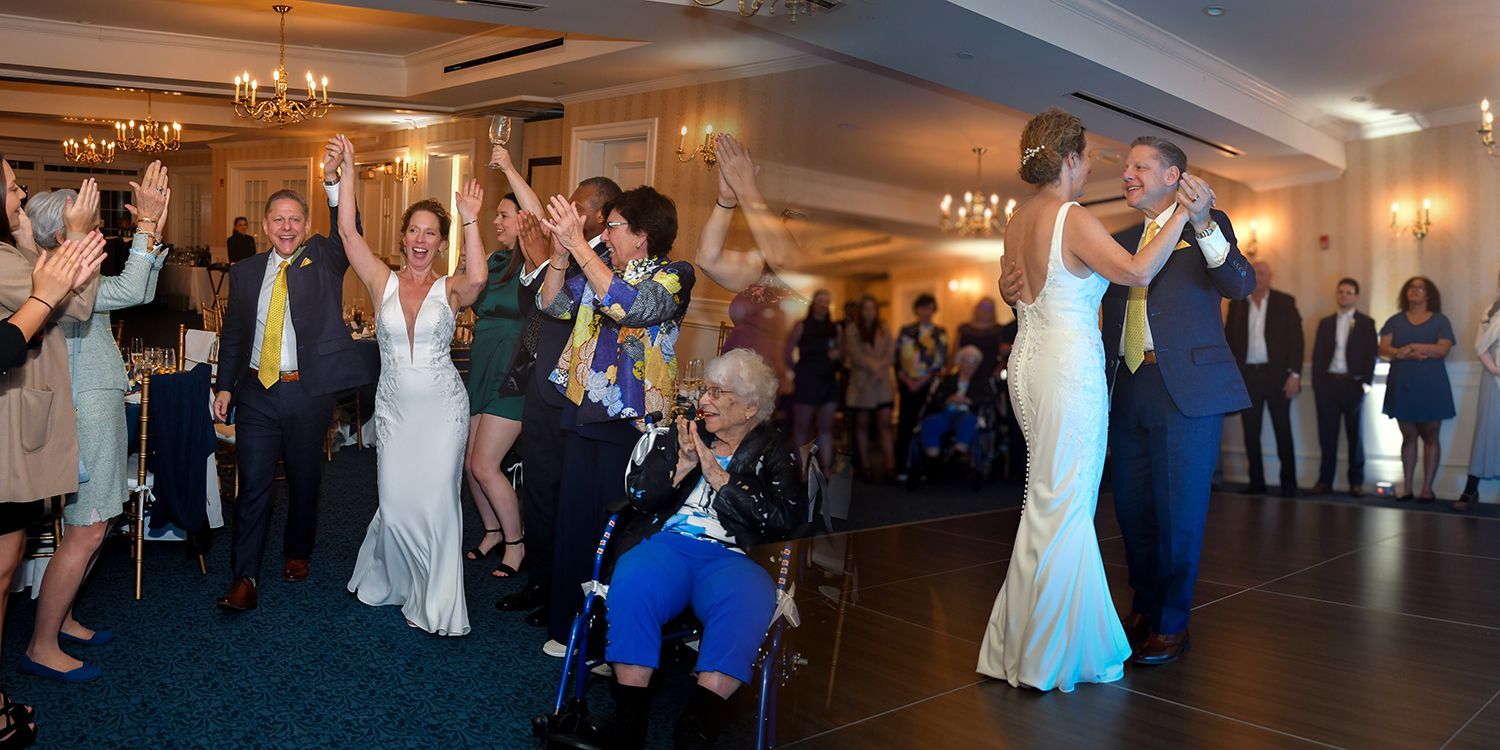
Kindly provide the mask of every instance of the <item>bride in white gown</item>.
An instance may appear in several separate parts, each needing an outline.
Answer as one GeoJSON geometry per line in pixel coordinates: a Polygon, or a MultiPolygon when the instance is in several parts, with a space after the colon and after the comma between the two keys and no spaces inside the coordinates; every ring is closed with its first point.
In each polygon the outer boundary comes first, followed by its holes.
{"type": "Polygon", "coordinates": [[[458,309],[471,305],[487,281],[487,263],[476,222],[483,200],[483,189],[471,179],[455,200],[463,223],[466,264],[462,276],[439,276],[435,265],[446,249],[450,218],[441,204],[429,199],[410,206],[403,218],[401,246],[406,265],[395,273],[371,253],[355,223],[355,170],[352,144],[340,135],[328,147],[342,149],[339,214],[340,229],[350,264],[378,304],[375,317],[382,366],[373,418],[377,442],[379,507],[368,528],[347,588],[368,605],[400,605],[408,625],[439,635],[462,636],[470,631],[464,592],[461,547],[462,514],[459,494],[469,417],[467,393],[449,354],[458,309]]]}
{"type": "MultiPolygon", "coordinates": [[[[1019,329],[1010,364],[1009,390],[1028,449],[1027,485],[1021,518],[1004,582],[995,602],[979,656],[977,671],[1017,686],[1071,692],[1078,682],[1109,682],[1120,678],[1131,651],[1111,600],[1093,522],[1106,451],[1109,407],[1105,373],[1106,361],[1098,323],[1099,303],[1110,282],[1146,287],[1177,245],[1189,211],[1175,211],[1158,233],[1134,254],[1119,246],[1095,216],[1077,205],[1090,171],[1085,129],[1077,117],[1054,108],[1031,119],[1022,135],[1021,177],[1039,190],[1015,210],[1006,230],[1006,262],[1019,265],[1024,281],[1017,309],[1019,329]]],[[[1184,175],[1177,198],[1183,204],[1212,202],[1212,191],[1198,178],[1184,175]]]]}

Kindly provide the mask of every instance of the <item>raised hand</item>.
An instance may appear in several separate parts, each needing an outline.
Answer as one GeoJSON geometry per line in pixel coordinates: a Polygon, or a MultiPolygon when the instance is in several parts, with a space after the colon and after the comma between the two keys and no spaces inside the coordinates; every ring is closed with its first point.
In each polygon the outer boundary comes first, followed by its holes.
{"type": "Polygon", "coordinates": [[[497,168],[507,172],[514,171],[514,167],[512,159],[506,147],[501,145],[493,145],[490,164],[497,168]]]}
{"type": "Polygon", "coordinates": [[[81,233],[90,231],[99,224],[99,194],[96,180],[91,177],[83,180],[76,199],[69,199],[64,210],[65,227],[67,231],[81,233]]]}
{"type": "Polygon", "coordinates": [[[1200,232],[1207,227],[1210,217],[1210,211],[1214,204],[1215,195],[1207,182],[1192,174],[1183,174],[1179,183],[1177,200],[1187,211],[1191,222],[1200,232]]]}
{"type": "Polygon", "coordinates": [[[325,147],[325,151],[322,162],[322,172],[324,181],[329,182],[345,159],[343,153],[345,140],[342,135],[337,135],[329,139],[325,147]]]}
{"type": "Polygon", "coordinates": [[[723,193],[723,186],[730,188],[736,196],[743,198],[749,193],[757,192],[755,179],[760,170],[754,163],[747,148],[728,133],[722,133],[715,138],[716,152],[721,181],[721,197],[723,193]]]}
{"type": "Polygon", "coordinates": [[[340,175],[341,180],[347,175],[351,180],[355,167],[355,150],[350,140],[344,135],[341,134],[336,137],[340,145],[341,167],[342,171],[340,175]]]}
{"type": "Polygon", "coordinates": [[[552,250],[550,236],[536,215],[530,212],[523,211],[518,214],[518,237],[521,251],[527,259],[535,266],[540,266],[547,262],[552,250]]]}
{"type": "Polygon", "coordinates": [[[455,204],[462,221],[467,224],[472,221],[476,221],[484,204],[484,190],[477,179],[468,179],[460,191],[455,191],[455,204]]]}
{"type": "Polygon", "coordinates": [[[568,252],[576,253],[589,248],[582,232],[583,221],[578,207],[571,203],[563,195],[554,195],[545,206],[550,218],[541,218],[541,223],[568,252]]]}
{"type": "Polygon", "coordinates": [[[170,194],[167,168],[158,160],[148,165],[139,184],[133,181],[129,183],[132,191],[132,203],[127,203],[125,207],[136,222],[154,222],[158,228],[163,225],[170,194]]]}
{"type": "Polygon", "coordinates": [[[52,305],[57,305],[69,291],[81,287],[90,280],[105,258],[105,243],[101,234],[97,230],[81,241],[69,240],[53,251],[40,250],[32,276],[32,293],[52,305]]]}

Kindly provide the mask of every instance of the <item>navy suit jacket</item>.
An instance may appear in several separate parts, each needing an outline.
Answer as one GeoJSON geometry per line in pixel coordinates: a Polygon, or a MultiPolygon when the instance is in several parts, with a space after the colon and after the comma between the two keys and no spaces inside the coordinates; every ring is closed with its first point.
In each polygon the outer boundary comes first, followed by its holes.
{"type": "MultiPolygon", "coordinates": [[[[318,397],[369,384],[375,377],[355,354],[353,338],[342,317],[343,283],[349,264],[337,227],[338,212],[333,208],[331,236],[312,235],[300,256],[287,269],[288,298],[291,305],[291,323],[296,333],[299,378],[307,392],[318,397]]],[[[250,383],[254,377],[250,359],[254,344],[260,288],[269,265],[278,257],[273,249],[232,264],[229,274],[228,304],[222,324],[217,389],[234,393],[241,382],[250,383]]]]}
{"type": "MultiPolygon", "coordinates": [[[[1353,317],[1354,324],[1346,340],[1346,362],[1349,378],[1366,385],[1373,384],[1373,376],[1379,352],[1378,337],[1373,318],[1355,310],[1353,317]]],[[[1338,318],[1336,313],[1320,320],[1315,337],[1312,359],[1312,383],[1315,388],[1322,387],[1333,381],[1328,372],[1337,346],[1335,326],[1338,318]]]]}
{"type": "MultiPolygon", "coordinates": [[[[1177,408],[1188,418],[1235,412],[1250,407],[1250,400],[1239,369],[1224,336],[1221,299],[1241,299],[1255,287],[1255,272],[1238,248],[1233,230],[1226,214],[1215,209],[1211,214],[1231,246],[1223,265],[1209,270],[1189,223],[1181,236],[1191,247],[1175,250],[1148,289],[1148,318],[1158,364],[1167,390],[1177,408]]],[[[1102,300],[1102,334],[1107,357],[1117,366],[1129,287],[1111,283],[1102,300]]],[[[1112,236],[1121,245],[1133,254],[1144,231],[1144,224],[1138,223],[1112,236]]],[[[1110,367],[1111,383],[1117,367],[1110,367]]]]}

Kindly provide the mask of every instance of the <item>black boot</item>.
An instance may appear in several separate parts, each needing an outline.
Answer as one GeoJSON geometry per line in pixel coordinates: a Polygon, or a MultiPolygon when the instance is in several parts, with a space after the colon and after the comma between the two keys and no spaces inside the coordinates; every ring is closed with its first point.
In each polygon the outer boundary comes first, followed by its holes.
{"type": "Polygon", "coordinates": [[[712,748],[727,721],[728,713],[728,701],[710,690],[700,685],[695,687],[688,704],[678,721],[674,736],[676,750],[708,750],[712,748]]]}
{"type": "Polygon", "coordinates": [[[609,750],[639,750],[645,746],[652,694],[651,688],[626,686],[616,681],[611,684],[611,692],[616,704],[614,713],[596,725],[593,733],[600,746],[609,750]]]}

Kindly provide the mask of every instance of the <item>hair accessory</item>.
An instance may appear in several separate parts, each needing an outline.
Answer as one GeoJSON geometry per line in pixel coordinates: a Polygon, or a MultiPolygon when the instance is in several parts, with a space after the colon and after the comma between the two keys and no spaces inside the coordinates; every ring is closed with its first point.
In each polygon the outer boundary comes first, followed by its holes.
{"type": "Polygon", "coordinates": [[[1046,149],[1046,145],[1039,145],[1024,149],[1021,161],[1022,166],[1026,165],[1031,159],[1041,153],[1046,149]]]}

